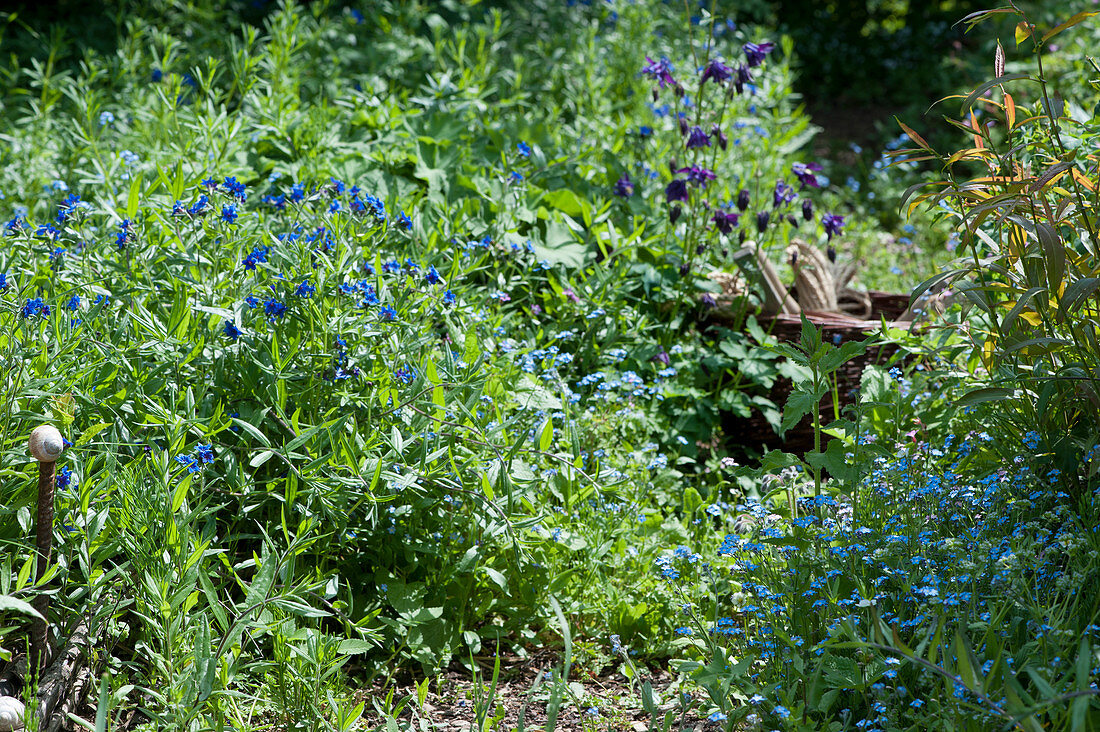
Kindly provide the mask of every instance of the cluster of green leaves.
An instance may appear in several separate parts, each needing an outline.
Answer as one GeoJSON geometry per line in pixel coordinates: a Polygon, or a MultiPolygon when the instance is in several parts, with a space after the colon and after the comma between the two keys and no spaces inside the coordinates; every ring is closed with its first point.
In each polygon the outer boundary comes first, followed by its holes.
{"type": "MultiPolygon", "coordinates": [[[[979,313],[969,332],[991,378],[985,398],[1011,399],[1021,406],[1021,429],[1035,427],[1050,439],[1053,451],[1067,464],[1096,440],[1098,417],[1095,383],[1098,351],[1095,339],[1095,313],[1090,304],[1098,288],[1099,256],[1094,220],[1098,189],[1092,113],[1053,89],[1044,71],[1048,43],[1094,14],[1082,11],[1054,28],[1041,29],[1019,14],[1013,48],[1032,51],[1035,67],[1032,74],[1007,61],[1007,53],[999,44],[994,59],[994,77],[961,98],[960,118],[948,120],[968,136],[970,144],[950,154],[936,152],[916,131],[908,130],[916,146],[900,153],[941,163],[940,179],[926,187],[915,184],[907,193],[904,204],[911,210],[924,203],[957,226],[964,256],[945,271],[921,284],[917,293],[953,286],[979,313]],[[1007,90],[1013,83],[1021,86],[1031,103],[1016,100],[1007,90]],[[998,98],[984,96],[996,90],[998,98]]],[[[1010,8],[973,14],[967,21],[972,26],[997,15],[1018,13],[1010,8]]]]}

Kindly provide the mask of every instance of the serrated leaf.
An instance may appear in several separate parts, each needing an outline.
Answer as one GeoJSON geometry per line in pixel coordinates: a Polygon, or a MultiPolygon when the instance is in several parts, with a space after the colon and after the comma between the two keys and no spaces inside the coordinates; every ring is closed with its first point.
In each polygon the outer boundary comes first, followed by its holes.
{"type": "Polygon", "coordinates": [[[784,406],[780,431],[784,434],[800,422],[802,418],[811,413],[815,403],[819,403],[821,397],[812,393],[800,392],[793,392],[784,406]]]}

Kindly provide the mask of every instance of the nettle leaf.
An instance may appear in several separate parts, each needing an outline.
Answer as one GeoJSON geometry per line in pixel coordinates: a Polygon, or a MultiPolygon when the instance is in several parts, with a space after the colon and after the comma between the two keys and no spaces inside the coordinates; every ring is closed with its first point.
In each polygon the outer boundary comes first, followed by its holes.
{"type": "Polygon", "coordinates": [[[823,395],[811,392],[803,392],[795,391],[788,399],[784,407],[781,425],[781,433],[785,433],[799,423],[801,419],[811,412],[815,404],[819,404],[823,395]]]}

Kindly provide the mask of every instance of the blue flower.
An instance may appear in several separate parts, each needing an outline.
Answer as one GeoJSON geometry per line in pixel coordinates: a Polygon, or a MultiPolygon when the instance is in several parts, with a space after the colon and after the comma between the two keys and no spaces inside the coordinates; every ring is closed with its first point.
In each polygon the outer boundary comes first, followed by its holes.
{"type": "Polygon", "coordinates": [[[430,266],[425,274],[425,281],[429,284],[434,285],[443,283],[443,279],[436,269],[434,265],[430,266]]]}
{"type": "Polygon", "coordinates": [[[238,340],[242,333],[232,320],[227,319],[224,323],[223,331],[225,336],[234,341],[238,340]]]}
{"type": "Polygon", "coordinates": [[[234,223],[238,217],[237,207],[233,204],[227,204],[223,206],[221,214],[221,219],[227,223],[234,223]]]}
{"type": "Polygon", "coordinates": [[[273,298],[269,298],[264,303],[264,313],[267,318],[272,321],[284,317],[286,312],[286,305],[273,298]]]}
{"type": "Polygon", "coordinates": [[[62,467],[55,476],[55,484],[57,488],[67,488],[73,483],[71,468],[67,467],[62,467]]]}
{"type": "Polygon", "coordinates": [[[443,303],[449,305],[456,303],[456,295],[451,290],[447,290],[444,295],[442,299],[443,303]]]}
{"type": "Polygon", "coordinates": [[[402,210],[398,217],[397,222],[398,227],[407,231],[410,231],[412,228],[412,221],[410,217],[402,210]]]}
{"type": "Polygon", "coordinates": [[[209,211],[209,199],[207,195],[203,194],[187,209],[186,213],[189,214],[192,218],[204,215],[209,211]]]}
{"type": "Polygon", "coordinates": [[[247,197],[247,193],[245,185],[237,181],[236,177],[226,177],[224,181],[224,185],[231,195],[239,201],[244,202],[247,197]]]}
{"type": "Polygon", "coordinates": [[[296,287],[294,294],[299,297],[306,298],[310,297],[316,292],[316,288],[306,279],[296,287]]]}
{"type": "Polygon", "coordinates": [[[132,228],[132,221],[129,219],[125,219],[120,222],[118,230],[116,233],[116,247],[120,250],[124,249],[128,243],[134,239],[134,234],[132,228]]]}
{"type": "Polygon", "coordinates": [[[258,245],[254,247],[251,253],[244,258],[243,263],[246,270],[255,270],[258,262],[266,262],[269,249],[268,247],[258,245]]]}
{"type": "Polygon", "coordinates": [[[519,155],[525,158],[529,157],[531,153],[531,149],[529,145],[525,142],[521,141],[522,142],[517,143],[517,148],[519,155]]]}
{"type": "Polygon", "coordinates": [[[36,297],[37,298],[28,299],[21,309],[21,315],[24,319],[36,316],[42,317],[46,317],[50,315],[51,309],[49,305],[44,302],[42,298],[36,297]]]}
{"type": "Polygon", "coordinates": [[[195,447],[194,452],[200,463],[204,465],[211,464],[214,460],[214,456],[211,445],[206,445],[200,444],[195,447]]]}
{"type": "Polygon", "coordinates": [[[635,188],[634,184],[626,173],[623,173],[617,181],[613,190],[614,195],[625,198],[632,196],[635,188]]]}
{"type": "Polygon", "coordinates": [[[388,322],[392,322],[396,319],[397,315],[396,311],[392,308],[388,306],[383,306],[380,310],[380,315],[381,319],[388,322]]]}

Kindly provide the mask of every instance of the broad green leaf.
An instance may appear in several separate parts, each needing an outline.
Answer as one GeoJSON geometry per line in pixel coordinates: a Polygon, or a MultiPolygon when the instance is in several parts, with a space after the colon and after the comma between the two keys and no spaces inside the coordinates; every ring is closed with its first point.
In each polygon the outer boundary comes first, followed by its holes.
{"type": "Polygon", "coordinates": [[[6,595],[0,595],[0,613],[7,612],[12,612],[30,616],[40,620],[44,620],[43,616],[29,603],[14,597],[6,595]]]}

